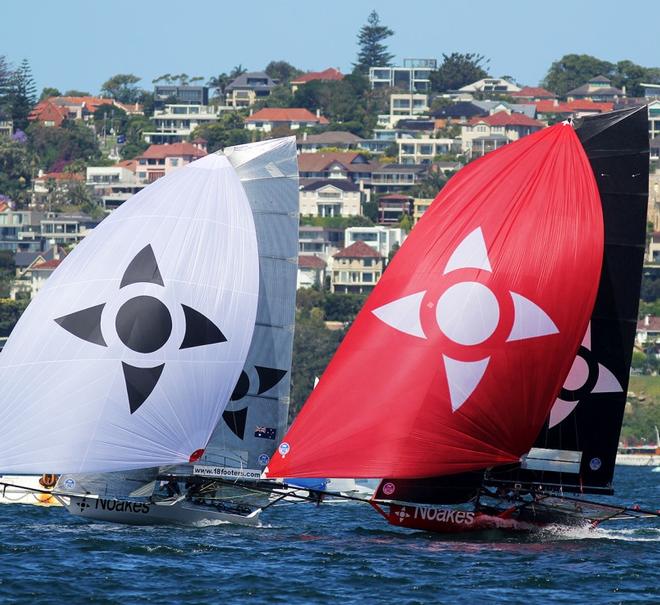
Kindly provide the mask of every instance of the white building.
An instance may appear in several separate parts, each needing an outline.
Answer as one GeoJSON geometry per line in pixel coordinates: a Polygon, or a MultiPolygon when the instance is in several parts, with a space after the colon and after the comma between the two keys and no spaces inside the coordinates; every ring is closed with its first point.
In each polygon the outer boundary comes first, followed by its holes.
{"type": "Polygon", "coordinates": [[[437,138],[426,137],[416,138],[407,137],[395,139],[398,147],[398,162],[401,164],[426,164],[431,163],[436,156],[443,154],[457,154],[461,152],[461,141],[448,138],[437,138]]]}
{"type": "Polygon", "coordinates": [[[218,107],[203,105],[169,104],[162,109],[154,112],[153,121],[156,127],[155,131],[143,132],[143,137],[146,142],[154,144],[177,143],[189,139],[194,129],[202,125],[217,122],[220,110],[218,107]]]}
{"type": "Polygon", "coordinates": [[[113,166],[91,166],[86,168],[86,183],[89,187],[93,188],[95,196],[102,200],[102,206],[107,210],[115,209],[133,195],[138,192],[146,186],[146,181],[140,181],[134,172],[125,166],[117,165],[113,166]]]}
{"type": "Polygon", "coordinates": [[[345,230],[345,245],[347,248],[356,242],[360,241],[365,243],[371,247],[386,259],[395,244],[401,245],[405,238],[405,234],[403,230],[399,228],[393,228],[382,226],[376,226],[372,227],[350,227],[345,230]]]}
{"type": "Polygon", "coordinates": [[[401,67],[371,67],[369,70],[369,81],[373,89],[386,88],[395,88],[410,92],[420,92],[424,93],[430,91],[430,78],[431,72],[437,68],[437,61],[434,59],[404,59],[404,65],[401,67]]]}
{"type": "Polygon", "coordinates": [[[322,217],[343,216],[343,217],[361,215],[361,199],[362,195],[358,186],[349,180],[339,179],[326,179],[314,181],[302,187],[299,195],[300,215],[305,216],[318,216],[322,217]]]}

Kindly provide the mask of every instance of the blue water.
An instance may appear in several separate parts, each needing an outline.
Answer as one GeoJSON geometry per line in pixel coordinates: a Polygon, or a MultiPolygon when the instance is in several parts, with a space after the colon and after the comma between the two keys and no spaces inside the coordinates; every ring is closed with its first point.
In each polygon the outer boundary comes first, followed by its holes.
{"type": "MultiPolygon", "coordinates": [[[[155,527],[145,528],[81,522],[62,509],[14,505],[0,506],[0,603],[9,603],[389,603],[404,604],[447,603],[582,604],[613,603],[660,604],[660,522],[621,522],[595,530],[548,531],[534,537],[516,537],[496,534],[448,539],[435,535],[390,527],[368,505],[352,504],[293,504],[270,509],[263,516],[264,528],[247,528],[225,525],[196,528],[155,527]]],[[[643,467],[617,469],[617,500],[660,509],[660,474],[643,467]]]]}

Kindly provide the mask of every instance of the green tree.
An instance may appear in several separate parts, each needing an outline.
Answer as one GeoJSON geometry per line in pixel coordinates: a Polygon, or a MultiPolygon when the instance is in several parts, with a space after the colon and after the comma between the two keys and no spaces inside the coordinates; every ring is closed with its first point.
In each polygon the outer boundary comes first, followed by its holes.
{"type": "Polygon", "coordinates": [[[614,76],[615,65],[611,63],[586,54],[567,54],[557,61],[553,62],[542,83],[543,86],[561,96],[565,95],[569,91],[582,85],[595,76],[602,75],[609,77],[614,76]]]}
{"type": "Polygon", "coordinates": [[[440,170],[429,170],[419,184],[414,187],[410,194],[417,198],[428,199],[435,198],[439,192],[444,186],[448,180],[440,170]]]}
{"type": "Polygon", "coordinates": [[[28,201],[32,176],[35,170],[36,164],[34,156],[25,144],[5,138],[0,138],[0,193],[21,204],[28,201]]]}
{"type": "Polygon", "coordinates": [[[10,64],[4,55],[0,55],[0,113],[10,113],[7,107],[8,103],[8,97],[11,77],[13,72],[10,64]]]}
{"type": "Polygon", "coordinates": [[[28,60],[24,59],[18,69],[13,72],[9,80],[8,85],[7,103],[9,107],[9,112],[13,119],[15,128],[25,130],[29,124],[28,120],[28,116],[36,102],[36,87],[28,60]]]}
{"type": "Polygon", "coordinates": [[[224,72],[216,76],[210,78],[207,82],[208,87],[215,90],[214,96],[218,97],[222,97],[224,94],[224,90],[227,85],[232,81],[229,75],[224,72]]]}
{"type": "Polygon", "coordinates": [[[118,74],[113,76],[104,83],[101,88],[102,93],[113,98],[118,101],[124,103],[135,103],[139,95],[139,91],[136,84],[142,79],[134,74],[118,74]]]}
{"type": "Polygon", "coordinates": [[[448,55],[443,53],[443,60],[438,69],[432,72],[430,77],[432,90],[442,92],[458,89],[466,85],[479,80],[488,76],[487,69],[490,60],[480,54],[474,53],[459,53],[455,52],[448,55]]]}
{"type": "Polygon", "coordinates": [[[343,331],[329,331],[324,324],[322,311],[318,306],[306,310],[298,311],[296,315],[296,329],[294,335],[292,372],[291,391],[291,403],[289,411],[290,422],[297,414],[313,389],[315,377],[320,377],[341,341],[343,337],[343,331]]]}
{"type": "Polygon", "coordinates": [[[15,269],[14,254],[9,250],[0,250],[0,299],[8,297],[10,288],[15,275],[15,269]]]}
{"type": "Polygon", "coordinates": [[[245,73],[247,73],[247,69],[240,64],[237,64],[231,71],[229,75],[230,79],[230,81],[245,73]]]}
{"type": "Polygon", "coordinates": [[[374,9],[368,17],[367,22],[360,30],[358,37],[358,45],[359,49],[356,63],[354,63],[354,71],[364,74],[368,73],[370,67],[390,66],[394,56],[389,53],[384,41],[395,33],[391,29],[381,24],[379,16],[374,9]]]}
{"type": "Polygon", "coordinates": [[[97,135],[101,135],[113,133],[116,134],[125,134],[128,121],[128,114],[122,109],[113,105],[105,104],[100,106],[94,113],[94,127],[97,135]]]}
{"type": "Polygon", "coordinates": [[[411,218],[409,214],[402,214],[398,225],[404,232],[409,233],[412,228],[412,222],[411,218]]]}
{"type": "Polygon", "coordinates": [[[269,95],[265,97],[260,101],[255,104],[255,109],[259,109],[265,107],[293,107],[293,95],[289,86],[281,84],[274,87],[269,95]]]}
{"type": "Polygon", "coordinates": [[[0,337],[8,337],[29,302],[28,300],[18,301],[4,299],[0,301],[0,337]]]}
{"type": "Polygon", "coordinates": [[[65,92],[63,96],[72,97],[80,97],[91,96],[90,93],[91,92],[74,89],[70,89],[65,92]]]}
{"type": "Polygon", "coordinates": [[[39,98],[39,102],[40,101],[53,97],[58,97],[63,95],[57,88],[51,87],[44,87],[39,98]]]}
{"type": "Polygon", "coordinates": [[[301,74],[301,71],[286,61],[280,60],[278,61],[272,61],[266,66],[265,71],[272,79],[283,85],[287,85],[293,78],[301,74]]]}
{"type": "Polygon", "coordinates": [[[126,143],[121,147],[120,154],[123,159],[132,159],[139,155],[149,147],[149,144],[144,141],[143,134],[146,131],[153,131],[155,127],[152,121],[145,116],[137,115],[128,115],[125,128],[126,143]]]}
{"type": "Polygon", "coordinates": [[[382,105],[377,103],[369,87],[367,78],[361,75],[352,74],[339,81],[312,81],[299,88],[296,92],[292,101],[293,106],[306,108],[312,111],[320,110],[322,115],[330,121],[329,129],[350,131],[359,136],[368,137],[376,124],[377,116],[384,109],[382,105]]]}
{"type": "Polygon", "coordinates": [[[400,244],[395,242],[390,250],[388,254],[387,263],[388,267],[392,261],[396,254],[400,248],[400,244]]]}
{"type": "Polygon", "coordinates": [[[218,121],[200,126],[193,131],[192,138],[202,137],[207,140],[207,148],[210,153],[222,148],[246,143],[250,141],[250,136],[248,131],[244,127],[244,122],[242,117],[236,112],[231,111],[221,115],[218,121]]]}
{"type": "Polygon", "coordinates": [[[655,67],[651,68],[642,67],[628,60],[623,60],[616,63],[615,72],[612,78],[612,84],[619,88],[625,87],[627,96],[639,97],[643,96],[644,92],[641,82],[658,84],[660,82],[660,68],[655,67]]]}
{"type": "Polygon", "coordinates": [[[35,122],[31,124],[26,131],[29,148],[37,155],[39,162],[39,166],[47,171],[60,170],[67,164],[75,160],[80,159],[88,163],[100,158],[101,154],[95,133],[86,126],[76,122],[65,121],[62,128],[50,128],[35,122]]]}

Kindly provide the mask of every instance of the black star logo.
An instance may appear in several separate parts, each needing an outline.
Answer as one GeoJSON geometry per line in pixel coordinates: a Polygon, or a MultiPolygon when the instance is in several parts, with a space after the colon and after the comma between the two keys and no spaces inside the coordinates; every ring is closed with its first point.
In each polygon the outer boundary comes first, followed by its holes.
{"type": "MultiPolygon", "coordinates": [[[[263,366],[258,366],[254,365],[257,375],[258,388],[255,396],[261,396],[279,383],[288,372],[285,370],[263,366]]],[[[223,413],[223,419],[231,431],[240,439],[244,440],[248,409],[249,408],[245,407],[237,410],[225,410],[223,413]]],[[[248,394],[250,387],[250,379],[246,371],[243,370],[235,387],[230,399],[231,402],[239,401],[244,398],[248,394]]]]}
{"type": "MultiPolygon", "coordinates": [[[[152,296],[141,295],[129,299],[120,307],[115,320],[117,334],[124,345],[136,352],[147,354],[157,351],[168,341],[172,332],[172,318],[169,310],[163,302],[152,296]]],[[[96,345],[107,347],[101,328],[101,317],[105,303],[77,311],[53,320],[63,328],[77,337],[96,345]]],[[[165,363],[150,368],[138,367],[122,362],[123,371],[131,415],[138,410],[154,389],[165,367],[165,363]]],[[[224,342],[226,338],[217,326],[201,313],[181,303],[185,318],[185,335],[178,349],[183,349],[224,342]]],[[[164,287],[164,283],[151,245],[146,245],[130,262],[123,275],[120,285],[120,289],[135,283],[151,283],[164,287]]]]}

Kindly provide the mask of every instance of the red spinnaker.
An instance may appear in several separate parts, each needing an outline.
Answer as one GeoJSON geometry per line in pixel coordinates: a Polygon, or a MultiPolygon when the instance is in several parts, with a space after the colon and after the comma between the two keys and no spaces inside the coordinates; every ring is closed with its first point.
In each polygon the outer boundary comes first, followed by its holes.
{"type": "Polygon", "coordinates": [[[599,194],[588,159],[571,125],[560,124],[526,137],[466,166],[441,192],[391,263],[270,463],[268,477],[379,477],[408,478],[446,475],[514,462],[532,446],[568,373],[591,314],[599,281],[603,252],[603,223],[599,194]]]}

